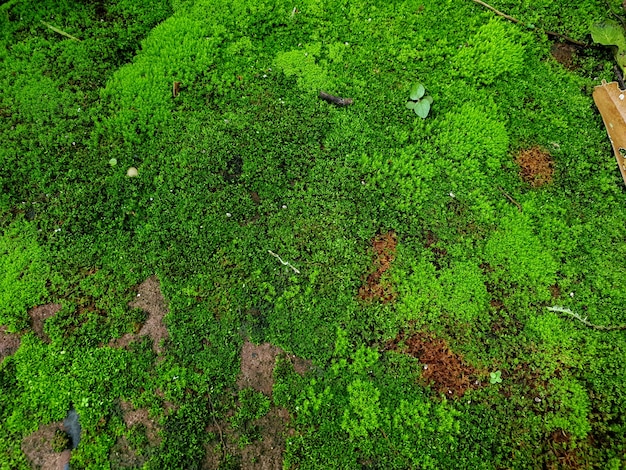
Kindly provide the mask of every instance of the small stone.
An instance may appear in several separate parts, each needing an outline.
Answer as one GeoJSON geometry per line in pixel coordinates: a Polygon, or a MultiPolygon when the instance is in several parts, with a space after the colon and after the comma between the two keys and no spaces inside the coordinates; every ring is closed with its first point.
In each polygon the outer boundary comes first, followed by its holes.
{"type": "Polygon", "coordinates": [[[133,177],[137,177],[138,175],[138,170],[134,167],[130,167],[127,171],[127,176],[132,178],[133,177]]]}
{"type": "Polygon", "coordinates": [[[540,403],[542,400],[541,398],[537,397],[535,397],[534,400],[536,403],[540,403]]]}

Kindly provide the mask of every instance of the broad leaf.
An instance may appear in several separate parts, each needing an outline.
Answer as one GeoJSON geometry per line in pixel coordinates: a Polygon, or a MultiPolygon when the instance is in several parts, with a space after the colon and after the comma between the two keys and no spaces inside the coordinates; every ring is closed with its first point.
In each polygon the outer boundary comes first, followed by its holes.
{"type": "Polygon", "coordinates": [[[417,102],[415,101],[410,101],[406,103],[406,107],[410,109],[414,109],[417,104],[417,102]]]}
{"type": "Polygon", "coordinates": [[[424,119],[428,116],[430,109],[431,104],[427,98],[416,103],[414,110],[417,115],[424,119]]]}
{"type": "Polygon", "coordinates": [[[428,95],[423,98],[423,100],[427,100],[432,106],[433,100],[432,96],[428,95]]]}
{"type": "Polygon", "coordinates": [[[418,83],[414,84],[411,90],[410,97],[413,100],[418,100],[424,96],[425,92],[425,88],[421,83],[418,83]]]}
{"type": "Polygon", "coordinates": [[[621,49],[626,49],[626,39],[623,28],[617,22],[609,20],[605,22],[599,23],[592,25],[590,29],[593,41],[601,45],[616,46],[621,49]]]}

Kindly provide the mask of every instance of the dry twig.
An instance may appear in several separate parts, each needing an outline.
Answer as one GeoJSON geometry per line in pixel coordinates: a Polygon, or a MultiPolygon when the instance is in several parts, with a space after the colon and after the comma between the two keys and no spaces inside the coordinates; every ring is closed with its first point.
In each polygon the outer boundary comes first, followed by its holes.
{"type": "Polygon", "coordinates": [[[293,270],[296,274],[300,274],[300,271],[288,262],[282,260],[280,256],[276,254],[269,250],[268,249],[268,253],[275,257],[284,265],[288,266],[293,269],[293,270]]]}
{"type": "Polygon", "coordinates": [[[53,31],[66,37],[80,42],[81,40],[60,29],[53,26],[48,23],[41,21],[42,25],[43,24],[53,31]]]}
{"type": "MultiPolygon", "coordinates": [[[[473,0],[474,2],[479,4],[492,11],[497,15],[515,23],[521,24],[525,24],[516,18],[499,11],[490,5],[481,0],[473,0]]],[[[546,35],[557,37],[573,44],[583,47],[587,47],[588,44],[571,38],[565,35],[551,31],[546,30],[542,30],[546,35]]]]}
{"type": "Polygon", "coordinates": [[[517,206],[518,209],[521,213],[522,209],[522,206],[514,199],[500,187],[498,185],[497,189],[510,201],[517,206]]]}
{"type": "Polygon", "coordinates": [[[606,326],[596,325],[589,322],[587,318],[583,318],[578,314],[572,311],[568,308],[559,306],[554,306],[552,307],[547,307],[547,310],[555,312],[568,314],[581,322],[590,328],[597,330],[603,331],[622,330],[626,330],[626,324],[619,325],[613,326],[606,326]]]}

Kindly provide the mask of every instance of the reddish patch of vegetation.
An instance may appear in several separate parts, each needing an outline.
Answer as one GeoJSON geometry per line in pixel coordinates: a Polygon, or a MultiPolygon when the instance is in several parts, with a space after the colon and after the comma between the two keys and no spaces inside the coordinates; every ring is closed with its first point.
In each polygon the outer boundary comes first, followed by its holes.
{"type": "Polygon", "coordinates": [[[554,171],[554,163],[550,154],[542,148],[535,146],[519,152],[516,158],[516,162],[520,168],[520,175],[525,182],[529,183],[533,187],[539,187],[551,182],[554,171]]]}
{"type": "Polygon", "coordinates": [[[418,333],[404,340],[402,334],[392,342],[390,349],[398,350],[417,358],[423,366],[421,377],[426,384],[431,385],[439,392],[449,397],[454,396],[462,396],[468,389],[477,387],[479,383],[476,379],[478,371],[471,366],[463,362],[462,357],[452,352],[445,341],[418,333]]]}
{"type": "Polygon", "coordinates": [[[547,441],[548,449],[547,461],[544,467],[549,470],[568,469],[574,470],[578,469],[589,468],[588,463],[584,462],[584,455],[580,447],[571,444],[571,436],[564,431],[559,429],[552,432],[547,441]]]}
{"type": "Polygon", "coordinates": [[[391,285],[383,279],[383,274],[390,268],[391,264],[395,258],[395,252],[397,245],[397,239],[394,230],[383,234],[377,235],[372,241],[375,257],[373,263],[373,271],[366,277],[364,285],[359,290],[359,298],[368,301],[379,300],[383,302],[389,302],[395,299],[396,295],[391,285]]]}

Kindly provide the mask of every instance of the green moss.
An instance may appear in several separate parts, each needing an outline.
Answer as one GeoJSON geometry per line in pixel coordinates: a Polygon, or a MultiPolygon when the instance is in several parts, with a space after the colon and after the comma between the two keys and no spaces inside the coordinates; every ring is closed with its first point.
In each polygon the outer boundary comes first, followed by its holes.
{"type": "Polygon", "coordinates": [[[6,325],[9,332],[16,332],[28,326],[27,310],[38,305],[45,298],[47,293],[46,284],[50,270],[45,260],[43,251],[37,242],[35,229],[30,223],[20,220],[10,225],[0,237],[0,324],[6,325]]]}
{"type": "Polygon", "coordinates": [[[543,310],[546,305],[566,305],[596,324],[624,324],[622,183],[605,133],[590,96],[593,86],[611,77],[611,55],[586,49],[577,60],[584,67],[569,71],[553,60],[544,28],[584,40],[590,23],[605,16],[607,8],[592,1],[531,0],[515,3],[493,0],[493,6],[522,20],[510,23],[470,1],[379,2],[306,1],[294,9],[279,2],[220,1],[128,2],[5,2],[0,8],[1,97],[0,210],[1,321],[15,332],[27,327],[27,308],[50,299],[64,308],[45,323],[50,345],[27,333],[17,353],[0,364],[0,450],[13,467],[26,466],[18,442],[40,423],[62,418],[72,403],[80,413],[85,437],[72,462],[77,468],[107,465],[111,448],[125,431],[116,403],[120,398],[149,409],[162,427],[160,447],[145,453],[147,468],[194,468],[204,457],[207,426],[231,417],[251,441],[259,437],[253,423],[272,404],[268,398],[243,390],[234,401],[241,346],[245,339],[273,344],[314,362],[314,372],[303,378],[279,359],[272,403],[289,408],[295,433],[288,439],[284,465],[305,468],[470,468],[550,466],[557,457],[550,436],[561,428],[584,453],[588,466],[619,466],[624,442],[623,341],[617,332],[588,331],[582,323],[543,310]],[[478,372],[464,398],[444,401],[419,381],[424,364],[394,349],[400,332],[437,335],[478,372]],[[106,346],[111,339],[140,330],[148,314],[128,307],[139,283],[155,273],[168,306],[168,337],[158,360],[147,337],[122,350],[106,346]],[[393,229],[398,240],[383,277],[398,295],[392,303],[362,302],[357,294],[373,271],[372,238],[393,229]],[[518,150],[537,145],[550,151],[555,171],[551,184],[531,189],[520,177],[514,158],[518,150]],[[404,107],[412,83],[423,82],[435,101],[426,121],[404,107]],[[320,89],[355,100],[351,106],[338,108],[316,98],[320,89]],[[493,370],[502,370],[502,385],[479,387],[493,370]],[[41,19],[81,39],[75,42],[42,25],[41,19]],[[138,168],[138,178],[125,177],[129,166],[138,168]]]}

